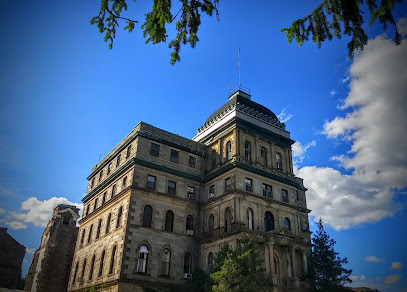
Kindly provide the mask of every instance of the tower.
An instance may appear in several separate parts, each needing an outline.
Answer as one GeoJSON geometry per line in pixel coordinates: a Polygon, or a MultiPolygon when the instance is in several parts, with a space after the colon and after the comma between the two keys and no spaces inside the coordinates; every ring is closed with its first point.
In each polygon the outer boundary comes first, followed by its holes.
{"type": "Polygon", "coordinates": [[[209,271],[216,253],[225,242],[235,247],[242,237],[248,235],[258,245],[269,280],[270,291],[302,291],[307,285],[307,255],[310,251],[310,233],[308,229],[308,212],[302,180],[293,174],[290,134],[272,111],[251,100],[251,96],[240,88],[229,96],[229,100],[208,118],[192,140],[184,138],[141,122],[105,157],[92,168],[86,195],[83,199],[84,215],[80,222],[80,228],[69,283],[68,291],[82,291],[94,286],[106,291],[141,291],[142,287],[153,289],[179,285],[190,279],[197,268],[209,271]]]}
{"type": "Polygon", "coordinates": [[[38,292],[44,291],[65,292],[68,282],[76,241],[78,229],[76,222],[79,217],[78,213],[79,209],[73,206],[61,204],[54,208],[52,218],[48,223],[43,233],[40,246],[35,253],[27,275],[25,287],[25,291],[38,292]]]}

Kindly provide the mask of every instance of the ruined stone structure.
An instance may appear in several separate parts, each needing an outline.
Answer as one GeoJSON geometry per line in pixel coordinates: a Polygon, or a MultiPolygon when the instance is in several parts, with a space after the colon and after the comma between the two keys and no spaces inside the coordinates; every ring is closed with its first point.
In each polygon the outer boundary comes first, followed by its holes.
{"type": "Polygon", "coordinates": [[[252,101],[249,94],[239,90],[229,97],[229,101],[210,116],[192,140],[181,137],[141,122],[104,158],[91,171],[86,195],[83,199],[84,215],[80,222],[80,228],[69,283],[68,291],[83,291],[93,286],[105,291],[142,291],[142,287],[155,288],[181,284],[190,279],[197,268],[209,271],[215,255],[223,244],[227,243],[234,247],[245,234],[257,243],[269,281],[270,291],[305,291],[307,284],[307,255],[311,248],[305,192],[302,180],[293,174],[290,134],[272,111],[252,101]]]}
{"type": "Polygon", "coordinates": [[[53,215],[46,227],[42,236],[40,247],[36,250],[26,278],[25,291],[40,292],[67,292],[68,281],[78,232],[78,227],[76,227],[76,222],[79,217],[78,213],[79,209],[73,206],[61,204],[54,208],[53,215]]]}
{"type": "Polygon", "coordinates": [[[26,250],[26,248],[15,240],[14,238],[7,233],[7,228],[0,227],[0,287],[9,288],[13,289],[17,288],[21,274],[21,267],[26,250]]]}

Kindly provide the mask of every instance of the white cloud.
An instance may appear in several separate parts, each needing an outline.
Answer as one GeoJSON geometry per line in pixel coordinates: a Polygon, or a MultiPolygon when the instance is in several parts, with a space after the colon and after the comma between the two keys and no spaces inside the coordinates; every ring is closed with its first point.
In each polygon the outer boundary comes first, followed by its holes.
{"type": "Polygon", "coordinates": [[[338,93],[334,90],[336,89],[332,89],[330,92],[330,95],[333,96],[338,93]]]}
{"type": "Polygon", "coordinates": [[[384,282],[386,283],[384,284],[396,284],[401,282],[402,278],[402,276],[397,274],[393,274],[395,275],[391,275],[387,277],[386,278],[384,282]]]}
{"type": "Polygon", "coordinates": [[[356,275],[352,275],[348,277],[353,281],[351,282],[353,282],[357,281],[359,278],[360,277],[356,275]]]}
{"type": "Polygon", "coordinates": [[[26,227],[28,226],[19,221],[9,221],[4,223],[10,228],[14,230],[24,229],[28,228],[26,227]]]}
{"type": "Polygon", "coordinates": [[[365,256],[365,261],[368,262],[374,262],[378,263],[379,262],[383,262],[384,260],[383,258],[379,258],[375,256],[367,256],[366,258],[365,256]]]}
{"type": "Polygon", "coordinates": [[[14,229],[23,229],[27,228],[27,223],[31,223],[37,226],[42,227],[46,227],[47,223],[48,223],[52,216],[53,210],[57,205],[61,204],[72,205],[80,209],[79,214],[82,214],[83,205],[81,204],[71,202],[67,199],[63,197],[53,197],[47,200],[40,201],[36,197],[32,197],[21,203],[21,209],[25,212],[5,212],[6,219],[2,219],[1,221],[9,221],[5,223],[11,228],[14,229]]]}
{"type": "Polygon", "coordinates": [[[398,21],[397,26],[397,28],[399,32],[402,36],[406,36],[407,34],[407,20],[406,18],[402,18],[398,21]]]}
{"type": "Polygon", "coordinates": [[[347,140],[351,142],[351,148],[349,152],[330,158],[337,161],[345,168],[350,171],[350,175],[345,175],[332,168],[321,168],[313,166],[305,167],[298,170],[298,175],[304,179],[304,183],[308,190],[307,194],[309,207],[316,218],[322,217],[323,221],[338,230],[347,228],[369,222],[376,222],[385,217],[391,216],[401,209],[401,205],[393,201],[394,192],[407,187],[407,138],[404,134],[407,127],[407,72],[403,60],[407,60],[407,42],[402,42],[399,46],[395,46],[391,40],[379,36],[369,42],[365,49],[356,57],[350,69],[351,80],[350,85],[350,91],[344,103],[344,108],[352,110],[344,117],[337,117],[324,124],[324,133],[330,138],[347,140]]]}
{"type": "Polygon", "coordinates": [[[314,139],[313,141],[309,143],[304,146],[299,142],[298,141],[293,144],[292,147],[292,152],[295,164],[300,163],[302,163],[306,156],[306,152],[308,149],[309,148],[313,146],[316,146],[316,142],[314,139]]]}
{"type": "Polygon", "coordinates": [[[345,83],[349,81],[351,77],[350,78],[349,71],[348,74],[344,77],[346,78],[344,78],[340,81],[343,83],[345,83]]]}
{"type": "Polygon", "coordinates": [[[28,248],[27,246],[26,250],[26,254],[34,254],[36,250],[35,248],[28,248]]]}
{"type": "Polygon", "coordinates": [[[394,270],[401,270],[403,266],[404,265],[400,262],[392,262],[391,269],[394,270]]]}
{"type": "Polygon", "coordinates": [[[278,118],[280,122],[285,123],[293,117],[293,115],[292,114],[288,114],[286,113],[286,109],[283,109],[281,113],[278,116],[277,114],[277,118],[278,118]]]}
{"type": "Polygon", "coordinates": [[[0,215],[5,214],[6,213],[4,209],[2,208],[0,208],[0,215]]]}
{"type": "Polygon", "coordinates": [[[363,273],[360,277],[361,282],[362,281],[366,280],[365,274],[364,276],[363,273]]]}

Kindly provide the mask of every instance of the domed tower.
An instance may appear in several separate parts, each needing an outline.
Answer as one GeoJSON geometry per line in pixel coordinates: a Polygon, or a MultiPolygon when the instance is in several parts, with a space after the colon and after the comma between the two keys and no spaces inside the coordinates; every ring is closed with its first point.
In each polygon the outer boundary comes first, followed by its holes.
{"type": "Polygon", "coordinates": [[[193,140],[207,145],[204,192],[208,195],[203,196],[203,205],[201,209],[202,234],[201,239],[201,258],[202,268],[208,271],[215,255],[224,243],[235,246],[246,233],[259,244],[259,248],[273,291],[284,291],[287,287],[292,291],[299,291],[308,285],[306,278],[308,270],[307,263],[307,255],[310,251],[310,233],[308,227],[308,212],[305,196],[306,189],[303,185],[302,180],[293,174],[291,145],[295,142],[290,139],[290,134],[272,111],[251,100],[251,95],[241,90],[236,90],[226,103],[214,112],[198,130],[193,140]]]}

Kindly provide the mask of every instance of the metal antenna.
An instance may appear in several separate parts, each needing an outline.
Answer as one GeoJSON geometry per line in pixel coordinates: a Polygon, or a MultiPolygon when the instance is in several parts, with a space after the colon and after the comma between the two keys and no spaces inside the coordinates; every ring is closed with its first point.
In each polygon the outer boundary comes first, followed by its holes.
{"type": "Polygon", "coordinates": [[[238,48],[238,66],[239,80],[239,89],[240,91],[241,84],[240,69],[240,48],[238,48]]]}

